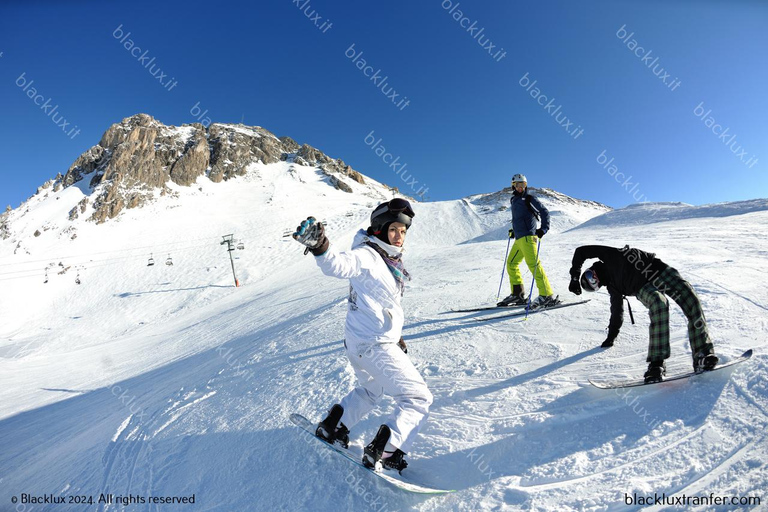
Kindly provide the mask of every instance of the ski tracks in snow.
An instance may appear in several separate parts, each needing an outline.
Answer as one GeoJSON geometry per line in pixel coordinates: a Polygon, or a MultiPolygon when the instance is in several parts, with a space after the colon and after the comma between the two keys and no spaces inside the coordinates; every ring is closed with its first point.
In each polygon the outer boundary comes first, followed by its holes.
{"type": "MultiPolygon", "coordinates": [[[[217,391],[210,388],[210,384],[203,390],[181,388],[165,401],[163,405],[147,416],[146,411],[142,410],[137,414],[131,413],[117,429],[102,458],[104,467],[100,489],[120,495],[151,495],[154,490],[156,467],[161,464],[172,463],[176,464],[183,463],[182,450],[171,450],[170,455],[174,460],[158,460],[155,454],[154,445],[161,438],[161,434],[177,421],[191,408],[215,395],[217,391]]],[[[101,504],[98,510],[102,512],[115,509],[119,511],[122,507],[116,504],[109,505],[101,504]]],[[[184,435],[173,441],[177,446],[184,441],[184,435]]],[[[152,510],[148,504],[146,510],[152,510]]]]}

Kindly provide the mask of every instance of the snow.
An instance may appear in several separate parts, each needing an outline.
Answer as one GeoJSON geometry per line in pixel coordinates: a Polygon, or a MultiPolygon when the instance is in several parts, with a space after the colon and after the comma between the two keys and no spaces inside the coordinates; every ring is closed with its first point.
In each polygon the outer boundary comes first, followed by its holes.
{"type": "MultiPolygon", "coordinates": [[[[552,213],[552,230],[542,241],[542,263],[556,292],[569,299],[568,270],[574,248],[582,244],[631,245],[656,253],[693,284],[701,298],[718,354],[726,361],[754,347],[753,360],[721,372],[655,386],[616,391],[599,390],[587,384],[588,376],[638,376],[644,369],[648,320],[643,307],[631,298],[637,324],[626,322],[614,348],[601,350],[609,315],[608,293],[593,294],[590,304],[505,321],[475,322],[480,313],[443,314],[449,309],[495,302],[509,222],[508,196],[502,192],[452,201],[415,203],[416,218],[406,240],[406,266],[414,278],[405,290],[405,335],[411,357],[435,396],[430,419],[409,457],[408,477],[415,483],[458,491],[438,497],[408,495],[311,446],[287,417],[295,411],[316,422],[356,381],[342,350],[347,283],[323,276],[298,244],[285,235],[309,214],[326,221],[331,242],[347,247],[376,204],[392,195],[384,186],[353,184],[353,195],[332,188],[318,168],[284,163],[251,166],[247,175],[215,185],[206,178],[101,225],[66,216],[84,195],[83,189],[43,190],[8,216],[12,236],[0,244],[0,510],[558,510],[638,510],[624,504],[625,495],[760,496],[768,485],[768,380],[766,352],[768,289],[766,282],[768,199],[704,206],[644,204],[616,210],[554,194],[540,196],[552,213]],[[11,497],[22,493],[64,495],[195,496],[195,505],[9,505],[11,497]],[[232,232],[247,248],[233,253],[240,288],[235,288],[229,258],[221,237],[232,232]],[[50,263],[48,284],[43,283],[44,269],[50,263]],[[146,267],[151,252],[156,265],[146,267]]],[[[684,317],[672,306],[672,369],[691,365],[684,317]]],[[[351,431],[354,444],[366,444],[393,405],[389,399],[351,431]]],[[[668,506],[648,510],[715,510],[707,506],[668,506]]]]}

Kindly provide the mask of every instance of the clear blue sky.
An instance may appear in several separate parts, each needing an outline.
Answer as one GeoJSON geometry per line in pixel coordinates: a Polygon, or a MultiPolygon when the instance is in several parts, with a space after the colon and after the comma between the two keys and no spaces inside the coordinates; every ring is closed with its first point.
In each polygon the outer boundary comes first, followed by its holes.
{"type": "Polygon", "coordinates": [[[11,1],[0,4],[0,104],[4,116],[0,125],[0,205],[18,206],[45,181],[66,170],[81,153],[97,143],[110,124],[142,111],[172,126],[196,121],[255,124],[319,148],[366,174],[412,195],[427,187],[427,199],[452,199],[508,187],[512,173],[526,173],[531,184],[620,207],[640,200],[708,203],[768,196],[768,65],[768,3],[757,1],[661,1],[529,2],[452,0],[369,2],[319,0],[115,2],[83,1],[11,1]],[[370,131],[391,156],[407,164],[405,181],[365,141],[370,131]],[[35,87],[38,102],[26,94],[35,87]]]}

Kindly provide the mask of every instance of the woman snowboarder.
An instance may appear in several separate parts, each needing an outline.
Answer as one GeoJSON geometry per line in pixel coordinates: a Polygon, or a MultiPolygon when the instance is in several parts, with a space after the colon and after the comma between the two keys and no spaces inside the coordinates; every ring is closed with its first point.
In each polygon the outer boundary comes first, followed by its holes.
{"type": "Polygon", "coordinates": [[[364,449],[363,464],[370,468],[382,467],[401,471],[408,465],[404,459],[420,429],[426,422],[433,398],[424,381],[406,354],[407,348],[401,336],[404,318],[401,301],[408,273],[402,264],[404,238],[415,214],[407,200],[396,198],[376,207],[371,214],[370,227],[357,233],[351,251],[341,252],[329,243],[322,224],[310,217],[299,226],[293,237],[308,248],[324,275],[350,280],[345,332],[346,354],[358,380],[357,386],[338,403],[332,406],[327,416],[318,425],[315,435],[328,442],[348,446],[349,432],[380,400],[384,393],[392,396],[396,403],[393,413],[380,427],[373,440],[364,449]]]}

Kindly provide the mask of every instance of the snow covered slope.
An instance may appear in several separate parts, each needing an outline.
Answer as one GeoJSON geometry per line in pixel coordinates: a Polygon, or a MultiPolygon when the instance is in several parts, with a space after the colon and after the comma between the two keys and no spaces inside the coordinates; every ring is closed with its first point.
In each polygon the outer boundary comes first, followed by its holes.
{"type": "MultiPolygon", "coordinates": [[[[685,215],[693,207],[675,206],[675,214],[649,225],[634,222],[636,207],[605,214],[607,208],[545,191],[540,195],[553,214],[553,231],[542,240],[542,262],[556,291],[566,298],[572,249],[582,244],[633,245],[657,253],[692,282],[702,299],[718,353],[726,360],[754,347],[755,358],[731,371],[619,393],[594,389],[585,380],[594,375],[639,375],[644,369],[648,319],[641,305],[633,299],[637,326],[626,322],[614,349],[599,350],[608,320],[608,297],[598,292],[587,305],[502,321],[475,323],[476,314],[442,314],[451,308],[492,302],[496,299],[509,219],[504,192],[455,201],[415,204],[416,217],[407,239],[406,266],[413,276],[404,299],[409,354],[436,396],[430,420],[410,455],[409,478],[426,485],[458,490],[441,497],[408,496],[313,448],[287,420],[292,411],[316,420],[355,383],[341,347],[348,283],[323,276],[297,243],[282,235],[310,213],[327,222],[330,242],[347,247],[375,204],[388,197],[386,188],[362,187],[351,194],[330,188],[317,168],[280,163],[254,166],[247,175],[216,185],[201,177],[197,184],[101,225],[61,217],[85,192],[74,187],[39,195],[9,215],[12,236],[0,244],[0,510],[13,510],[10,497],[28,493],[38,496],[193,496],[196,505],[26,505],[28,510],[637,510],[625,504],[625,495],[761,496],[768,483],[768,388],[766,348],[768,293],[765,264],[767,210],[736,203],[685,215]],[[233,233],[246,247],[233,253],[241,287],[234,288],[231,266],[220,236],[233,233]],[[594,217],[589,229],[571,229],[594,217]],[[146,267],[151,252],[157,264],[146,267]]],[[[672,307],[673,368],[690,364],[684,317],[672,307]]],[[[353,443],[366,443],[392,407],[389,400],[352,430],[353,443]]]]}

